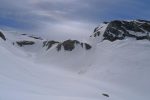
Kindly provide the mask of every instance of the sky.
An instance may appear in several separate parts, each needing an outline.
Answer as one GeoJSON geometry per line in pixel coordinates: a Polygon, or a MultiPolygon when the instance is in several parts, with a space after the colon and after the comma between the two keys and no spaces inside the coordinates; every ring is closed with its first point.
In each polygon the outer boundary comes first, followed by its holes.
{"type": "Polygon", "coordinates": [[[143,19],[148,20],[150,19],[150,0],[0,0],[0,27],[9,29],[18,30],[18,31],[44,35],[47,37],[51,37],[55,38],[59,37],[70,38],[71,36],[75,38],[80,38],[88,36],[93,32],[94,28],[104,21],[109,21],[118,19],[122,20],[143,19]]]}

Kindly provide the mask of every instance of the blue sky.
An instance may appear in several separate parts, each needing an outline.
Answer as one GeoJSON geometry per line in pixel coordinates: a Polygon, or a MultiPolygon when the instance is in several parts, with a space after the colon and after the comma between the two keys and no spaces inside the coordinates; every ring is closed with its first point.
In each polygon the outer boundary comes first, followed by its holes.
{"type": "Polygon", "coordinates": [[[2,27],[6,27],[27,32],[40,33],[51,36],[58,34],[61,36],[67,35],[66,36],[72,35],[77,36],[83,36],[92,33],[93,30],[100,22],[113,20],[116,19],[123,19],[127,20],[136,19],[144,19],[149,20],[150,18],[150,0],[0,0],[0,26],[2,27]]]}

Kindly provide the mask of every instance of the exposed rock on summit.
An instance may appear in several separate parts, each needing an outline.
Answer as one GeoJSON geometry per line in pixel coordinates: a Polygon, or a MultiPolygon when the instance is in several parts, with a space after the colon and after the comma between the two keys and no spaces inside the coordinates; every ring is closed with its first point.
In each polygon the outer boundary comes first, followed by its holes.
{"type": "Polygon", "coordinates": [[[67,40],[63,42],[58,44],[57,46],[57,50],[60,51],[63,46],[64,48],[64,50],[68,51],[72,51],[75,47],[77,45],[81,46],[83,49],[85,46],[86,51],[87,50],[91,49],[91,46],[89,44],[80,42],[76,40],[67,40]]]}
{"type": "Polygon", "coordinates": [[[103,40],[107,40],[112,41],[125,39],[127,37],[136,38],[134,39],[141,40],[145,39],[149,40],[150,38],[149,33],[150,35],[150,21],[142,20],[140,20],[126,21],[115,20],[110,22],[104,23],[102,24],[107,24],[107,27],[103,33],[101,31],[101,26],[100,26],[96,28],[95,27],[94,33],[94,37],[100,36],[100,34],[103,34],[103,38],[104,36],[103,40]]]}

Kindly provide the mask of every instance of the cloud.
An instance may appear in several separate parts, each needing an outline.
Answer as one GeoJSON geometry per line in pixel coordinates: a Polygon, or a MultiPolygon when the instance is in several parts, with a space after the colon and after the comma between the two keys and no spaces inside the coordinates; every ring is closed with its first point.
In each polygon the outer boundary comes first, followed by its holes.
{"type": "Polygon", "coordinates": [[[142,0],[111,0],[113,1],[107,0],[10,0],[0,0],[0,23],[1,27],[3,25],[24,31],[27,31],[35,33],[42,33],[46,36],[52,37],[57,36],[68,38],[72,36],[73,37],[80,38],[78,37],[88,36],[97,25],[101,22],[106,20],[119,19],[135,19],[139,18],[148,19],[150,18],[150,14],[149,12],[150,8],[148,4],[150,3],[150,1],[146,0],[140,1],[142,0]]]}
{"type": "Polygon", "coordinates": [[[93,26],[95,25],[87,23],[80,22],[82,23],[75,21],[65,21],[67,22],[55,23],[54,25],[50,23],[46,23],[48,24],[44,26],[48,26],[44,28],[46,29],[44,35],[50,39],[57,39],[59,40],[64,39],[62,40],[69,39],[76,39],[83,40],[83,42],[85,38],[89,38],[90,35],[93,30],[94,27],[93,26]]]}

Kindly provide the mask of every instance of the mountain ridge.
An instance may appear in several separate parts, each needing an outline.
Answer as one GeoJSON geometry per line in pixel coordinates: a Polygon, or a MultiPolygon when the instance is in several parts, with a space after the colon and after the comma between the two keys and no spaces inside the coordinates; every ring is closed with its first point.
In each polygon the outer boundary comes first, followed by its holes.
{"type": "MultiPolygon", "coordinates": [[[[140,19],[136,20],[132,20],[130,21],[124,20],[115,20],[108,22],[104,22],[99,25],[99,26],[94,29],[94,33],[88,38],[95,40],[96,40],[97,37],[97,41],[103,42],[101,41],[107,40],[113,42],[113,41],[126,39],[127,37],[132,38],[137,40],[141,40],[145,39],[146,40],[150,40],[150,21],[145,20],[141,20],[140,19]]],[[[50,40],[46,40],[42,38],[37,36],[24,34],[19,34],[21,35],[17,37],[22,37],[22,39],[14,41],[12,41],[13,43],[11,44],[15,45],[16,44],[21,47],[29,45],[35,45],[36,41],[37,41],[41,42],[42,46],[47,48],[46,50],[50,49],[53,45],[57,45],[56,47],[57,51],[60,51],[62,47],[67,51],[71,51],[76,47],[74,46],[79,46],[79,45],[86,50],[90,50],[92,47],[92,43],[88,40],[87,39],[88,43],[84,43],[77,40],[72,40],[70,39],[66,40],[59,42],[61,41],[50,40]],[[23,38],[25,37],[26,39],[23,38]]],[[[0,31],[0,37],[5,41],[7,41],[7,36],[5,36],[5,32],[0,31]]]]}
{"type": "MultiPolygon", "coordinates": [[[[110,28],[117,27],[118,29],[118,22],[114,21],[113,25],[109,25],[108,26],[109,22],[104,22],[97,28],[95,30],[91,37],[86,42],[82,42],[77,40],[72,40],[58,41],[45,39],[38,36],[33,36],[26,34],[14,34],[10,32],[2,31],[0,35],[0,98],[3,100],[51,100],[49,99],[56,100],[108,100],[106,99],[115,100],[149,100],[150,96],[150,88],[149,86],[150,82],[149,78],[150,74],[150,62],[149,64],[150,58],[149,56],[150,52],[150,44],[149,39],[139,39],[135,38],[141,36],[146,36],[147,32],[138,32],[130,31],[126,29],[131,35],[137,35],[134,37],[126,35],[123,31],[117,30],[117,34],[110,28]],[[92,47],[90,49],[86,49],[86,43],[92,47]],[[124,36],[120,40],[120,36],[124,36]],[[57,49],[59,45],[59,52],[57,49]],[[98,34],[94,34],[98,32],[98,34]]],[[[140,20],[141,23],[147,23],[147,21],[140,20]]]]}

